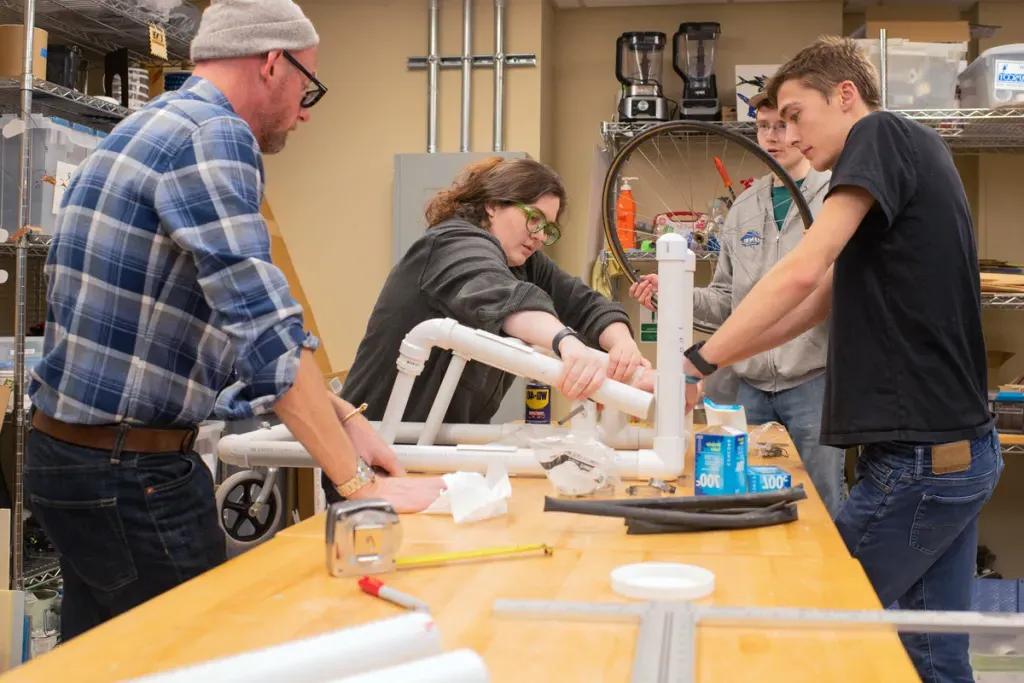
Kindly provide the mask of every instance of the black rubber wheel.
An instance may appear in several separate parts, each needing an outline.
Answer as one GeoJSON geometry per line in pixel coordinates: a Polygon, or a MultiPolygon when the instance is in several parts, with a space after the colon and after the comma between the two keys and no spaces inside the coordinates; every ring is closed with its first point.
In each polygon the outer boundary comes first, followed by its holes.
{"type": "MultiPolygon", "coordinates": [[[[739,146],[762,163],[769,171],[777,176],[789,191],[806,230],[811,226],[813,219],[808,203],[793,180],[779,163],[754,140],[741,133],[714,123],[686,120],[676,120],[655,125],[638,133],[619,149],[614,158],[604,180],[602,194],[603,215],[602,220],[607,243],[613,257],[631,284],[637,282],[640,276],[631,263],[618,237],[615,222],[620,174],[634,152],[647,142],[659,136],[707,136],[724,139],[739,146]]],[[[700,331],[710,333],[718,328],[695,321],[694,328],[700,331]]],[[[657,296],[652,298],[652,303],[657,309],[657,296]]]]}

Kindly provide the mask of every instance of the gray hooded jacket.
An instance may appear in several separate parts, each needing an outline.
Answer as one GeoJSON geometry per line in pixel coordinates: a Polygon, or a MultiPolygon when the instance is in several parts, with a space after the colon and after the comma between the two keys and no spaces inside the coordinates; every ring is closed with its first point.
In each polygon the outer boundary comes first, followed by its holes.
{"type": "MultiPolygon", "coordinates": [[[[694,316],[696,320],[720,325],[755,285],[775,264],[796,247],[803,235],[804,227],[795,206],[791,207],[780,232],[774,219],[771,192],[773,176],[769,175],[758,180],[736,199],[727,217],[723,234],[720,238],[721,252],[712,281],[707,288],[694,289],[694,316]]],[[[827,325],[825,321],[786,344],[732,365],[737,376],[761,391],[776,392],[795,387],[822,374],[826,366],[827,325]]],[[[827,172],[820,173],[811,169],[800,188],[815,217],[820,210],[826,194],[831,174],[827,172]]]]}

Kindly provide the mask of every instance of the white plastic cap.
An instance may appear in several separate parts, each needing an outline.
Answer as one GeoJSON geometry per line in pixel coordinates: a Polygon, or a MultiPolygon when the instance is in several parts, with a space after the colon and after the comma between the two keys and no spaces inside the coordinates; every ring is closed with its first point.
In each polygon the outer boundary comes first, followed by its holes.
{"type": "Polygon", "coordinates": [[[711,571],[698,566],[663,562],[645,562],[618,567],[611,572],[612,588],[616,593],[625,597],[641,600],[694,600],[705,597],[713,592],[716,578],[711,571]]]}

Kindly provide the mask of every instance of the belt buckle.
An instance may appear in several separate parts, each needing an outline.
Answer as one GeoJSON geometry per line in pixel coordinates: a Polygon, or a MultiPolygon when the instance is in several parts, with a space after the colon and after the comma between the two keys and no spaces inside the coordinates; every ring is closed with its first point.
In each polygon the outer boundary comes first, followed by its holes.
{"type": "Polygon", "coordinates": [[[182,442],[181,451],[184,454],[191,452],[197,439],[199,430],[198,426],[193,426],[189,429],[189,433],[182,442]]]}

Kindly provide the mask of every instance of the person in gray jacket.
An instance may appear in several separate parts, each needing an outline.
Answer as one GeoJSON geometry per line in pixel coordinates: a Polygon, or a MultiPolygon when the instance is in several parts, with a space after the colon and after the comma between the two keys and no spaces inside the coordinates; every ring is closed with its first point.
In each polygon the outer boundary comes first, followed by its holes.
{"type": "MultiPolygon", "coordinates": [[[[786,427],[815,487],[833,518],[845,499],[844,451],[820,444],[821,411],[823,407],[828,323],[824,322],[782,346],[754,356],[732,367],[740,379],[736,402],[743,406],[750,425],[776,421],[786,427]]],[[[694,289],[694,318],[710,324],[720,325],[761,278],[799,243],[805,229],[788,191],[774,175],[763,176],[735,199],[720,237],[721,251],[713,279],[708,287],[694,289]]],[[[755,109],[758,143],[769,152],[798,184],[814,215],[820,210],[829,186],[830,173],[814,171],[798,149],[786,145],[786,124],[763,93],[750,100],[755,109]]],[[[651,309],[651,296],[657,291],[657,275],[648,275],[631,287],[631,295],[651,309]]]]}
{"type": "MultiPolygon", "coordinates": [[[[539,250],[554,243],[561,235],[556,220],[564,209],[566,193],[560,177],[546,165],[527,158],[490,158],[468,166],[450,189],[440,192],[426,208],[428,230],[409,249],[389,275],[375,305],[351,369],[342,387],[342,397],[356,405],[366,403],[365,417],[372,420],[381,419],[397,375],[396,363],[403,339],[418,323],[435,318],[451,318],[466,326],[519,339],[551,350],[563,360],[565,368],[556,388],[572,400],[583,400],[597,390],[606,377],[628,382],[641,366],[650,367],[638,349],[624,309],[564,271],[539,250]],[[599,347],[609,354],[607,366],[591,347],[599,347]]],[[[515,376],[475,361],[465,367],[444,419],[448,423],[488,423],[498,409],[515,376]]],[[[414,386],[402,421],[421,422],[426,419],[453,354],[435,348],[414,386]]],[[[329,502],[341,500],[332,486],[324,485],[329,502]]]]}

